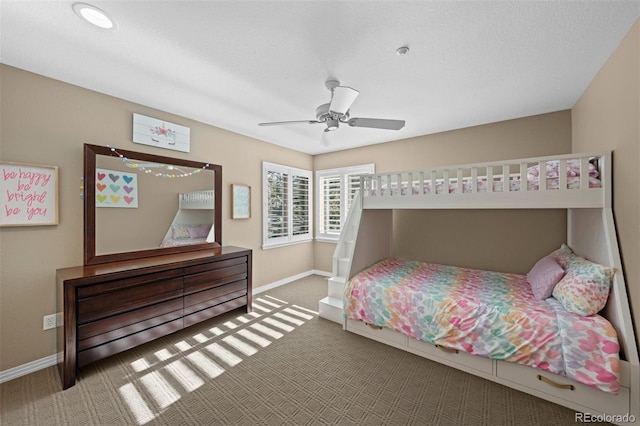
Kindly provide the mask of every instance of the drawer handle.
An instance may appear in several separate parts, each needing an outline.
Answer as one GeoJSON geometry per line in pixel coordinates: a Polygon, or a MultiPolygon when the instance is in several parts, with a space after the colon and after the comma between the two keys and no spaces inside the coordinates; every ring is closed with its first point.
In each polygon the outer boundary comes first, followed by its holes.
{"type": "Polygon", "coordinates": [[[434,346],[440,350],[446,353],[453,353],[458,354],[459,352],[459,350],[442,346],[437,344],[434,346]]]}
{"type": "Polygon", "coordinates": [[[567,389],[572,391],[575,390],[575,386],[571,384],[563,384],[557,383],[541,375],[537,375],[538,380],[542,381],[548,384],[557,388],[563,389],[567,389]]]}
{"type": "Polygon", "coordinates": [[[380,330],[384,327],[376,325],[368,323],[365,323],[368,327],[376,330],[380,330]]]}

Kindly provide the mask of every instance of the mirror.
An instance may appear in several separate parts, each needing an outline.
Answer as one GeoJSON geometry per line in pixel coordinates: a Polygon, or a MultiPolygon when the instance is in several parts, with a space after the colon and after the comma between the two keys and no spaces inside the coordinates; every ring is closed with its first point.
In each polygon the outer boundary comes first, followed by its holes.
{"type": "Polygon", "coordinates": [[[84,201],[84,264],[88,265],[220,247],[222,239],[221,201],[222,181],[222,166],[107,147],[85,144],[84,151],[85,194],[84,201]]]}

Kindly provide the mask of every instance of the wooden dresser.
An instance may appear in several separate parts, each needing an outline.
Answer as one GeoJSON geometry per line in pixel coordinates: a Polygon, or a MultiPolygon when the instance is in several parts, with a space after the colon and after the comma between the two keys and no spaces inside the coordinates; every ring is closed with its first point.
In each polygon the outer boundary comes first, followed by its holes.
{"type": "Polygon", "coordinates": [[[252,270],[252,250],[236,247],[223,247],[211,249],[96,265],[66,268],[57,270],[57,295],[58,311],[63,313],[64,323],[58,330],[58,351],[63,353],[58,365],[64,390],[74,385],[78,368],[106,357],[126,350],[237,308],[246,307],[247,312],[251,312],[252,270]]]}

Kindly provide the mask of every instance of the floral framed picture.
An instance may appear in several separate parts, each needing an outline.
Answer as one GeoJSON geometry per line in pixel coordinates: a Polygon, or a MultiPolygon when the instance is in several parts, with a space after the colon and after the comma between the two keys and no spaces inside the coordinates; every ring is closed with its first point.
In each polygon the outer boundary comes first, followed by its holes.
{"type": "Polygon", "coordinates": [[[231,184],[232,194],[232,219],[246,219],[250,218],[251,214],[251,199],[250,201],[251,190],[250,186],[238,184],[231,184]]]}

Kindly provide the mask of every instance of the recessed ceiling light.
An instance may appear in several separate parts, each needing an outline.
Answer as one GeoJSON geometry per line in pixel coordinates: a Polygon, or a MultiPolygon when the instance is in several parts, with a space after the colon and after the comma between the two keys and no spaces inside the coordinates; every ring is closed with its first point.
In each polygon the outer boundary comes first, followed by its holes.
{"type": "Polygon", "coordinates": [[[113,30],[117,28],[116,22],[108,16],[105,12],[98,8],[89,4],[83,3],[74,3],[72,7],[76,14],[90,23],[100,28],[113,30]]]}

